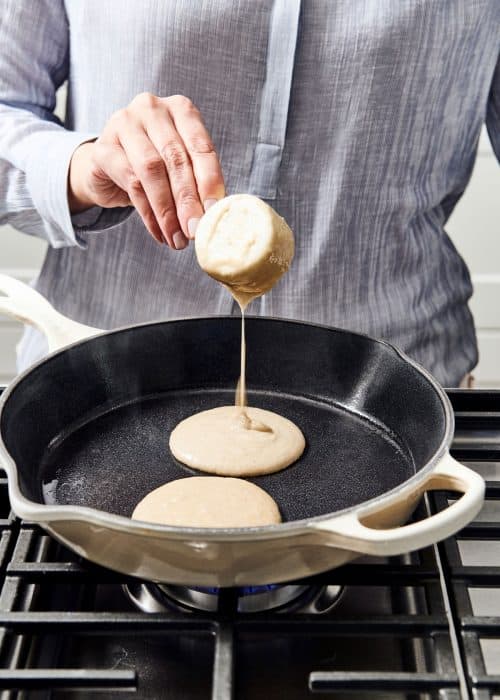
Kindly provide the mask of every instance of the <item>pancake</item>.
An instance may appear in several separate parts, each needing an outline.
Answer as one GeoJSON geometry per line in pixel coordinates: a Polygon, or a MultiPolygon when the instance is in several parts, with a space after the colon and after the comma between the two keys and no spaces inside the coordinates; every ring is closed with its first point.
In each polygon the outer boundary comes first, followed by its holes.
{"type": "Polygon", "coordinates": [[[217,477],[189,477],[170,482],[150,492],[138,503],[132,515],[132,519],[153,523],[183,527],[222,528],[266,526],[281,523],[281,518],[278,507],[273,499],[264,491],[252,483],[240,479],[217,477]]]}

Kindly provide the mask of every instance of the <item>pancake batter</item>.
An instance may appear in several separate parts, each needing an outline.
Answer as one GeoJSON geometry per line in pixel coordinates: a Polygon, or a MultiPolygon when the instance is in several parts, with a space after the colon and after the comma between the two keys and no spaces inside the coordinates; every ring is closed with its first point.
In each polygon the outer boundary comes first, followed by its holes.
{"type": "Polygon", "coordinates": [[[201,412],[182,421],[171,434],[170,448],[176,459],[200,471],[229,476],[257,476],[278,471],[288,466],[301,456],[306,442],[300,429],[287,419],[272,412],[257,408],[250,407],[243,410],[234,406],[224,406],[201,412]]]}
{"type": "Polygon", "coordinates": [[[299,458],[305,448],[305,441],[300,429],[287,419],[268,411],[246,407],[245,363],[246,359],[244,312],[250,302],[270,289],[288,269],[294,254],[294,240],[292,232],[282,217],[259,198],[249,195],[234,195],[221,200],[208,210],[198,226],[196,237],[196,253],[201,267],[215,279],[225,285],[240,306],[242,316],[240,377],[236,393],[236,406],[220,407],[191,416],[180,423],[170,435],[170,450],[179,461],[199,470],[223,475],[252,476],[275,472],[288,466],[299,458]]]}
{"type": "Polygon", "coordinates": [[[184,527],[252,527],[276,524],[282,522],[278,507],[273,499],[259,487],[247,481],[232,478],[210,477],[192,477],[175,480],[154,490],[139,502],[132,515],[132,519],[153,523],[184,527]]]}

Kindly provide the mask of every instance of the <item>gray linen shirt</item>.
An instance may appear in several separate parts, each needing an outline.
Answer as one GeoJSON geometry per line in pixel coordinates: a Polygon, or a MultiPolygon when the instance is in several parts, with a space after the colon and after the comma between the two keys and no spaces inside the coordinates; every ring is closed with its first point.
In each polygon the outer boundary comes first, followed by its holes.
{"type": "MultiPolygon", "coordinates": [[[[496,153],[500,155],[500,0],[140,0],[0,0],[0,221],[51,243],[36,286],[62,312],[87,324],[107,328],[154,319],[232,313],[235,309],[227,292],[201,272],[195,261],[193,246],[180,253],[155,245],[134,210],[96,210],[71,218],[66,201],[66,180],[69,160],[77,144],[99,133],[112,112],[123,107],[139,92],[188,95],[200,109],[220,155],[229,193],[250,192],[264,198],[286,218],[296,235],[296,257],[290,271],[275,288],[252,306],[250,313],[310,320],[361,331],[392,341],[428,368],[441,382],[453,386],[477,363],[474,323],[467,305],[472,290],[468,270],[443,228],[470,177],[482,124],[486,121],[496,153]],[[53,115],[56,88],[68,79],[67,122],[62,126],[53,115]]],[[[20,366],[26,366],[45,350],[39,334],[29,331],[20,346],[20,366]]]]}

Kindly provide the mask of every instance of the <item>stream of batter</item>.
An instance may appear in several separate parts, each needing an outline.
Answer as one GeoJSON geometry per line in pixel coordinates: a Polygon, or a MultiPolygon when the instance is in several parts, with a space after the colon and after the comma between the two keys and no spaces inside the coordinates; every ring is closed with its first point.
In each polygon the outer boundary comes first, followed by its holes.
{"type": "Polygon", "coordinates": [[[275,472],[288,466],[299,458],[305,447],[304,435],[293,422],[273,412],[247,406],[246,370],[245,311],[252,300],[269,290],[288,268],[293,256],[294,244],[292,232],[281,217],[262,201],[248,195],[235,195],[219,202],[207,212],[200,222],[196,237],[196,251],[201,267],[226,287],[241,309],[241,344],[240,375],[235,397],[235,405],[219,407],[198,413],[182,421],[171,433],[170,448],[175,457],[186,465],[204,472],[227,476],[253,476],[275,472]]]}

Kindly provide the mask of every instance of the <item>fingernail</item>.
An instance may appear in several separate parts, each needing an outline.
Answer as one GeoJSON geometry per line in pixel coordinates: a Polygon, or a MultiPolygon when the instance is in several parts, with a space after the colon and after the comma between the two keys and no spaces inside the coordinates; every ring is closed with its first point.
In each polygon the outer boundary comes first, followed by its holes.
{"type": "Polygon", "coordinates": [[[215,204],[216,204],[218,200],[216,199],[206,199],[204,203],[204,207],[205,211],[206,211],[215,204]]]}
{"type": "Polygon", "coordinates": [[[179,232],[174,233],[172,239],[173,237],[173,242],[175,247],[177,250],[181,250],[187,247],[189,243],[189,242],[181,231],[177,231],[179,232]]]}
{"type": "Polygon", "coordinates": [[[198,218],[192,218],[188,220],[188,231],[190,238],[194,238],[196,230],[198,226],[200,219],[198,218]]]}

